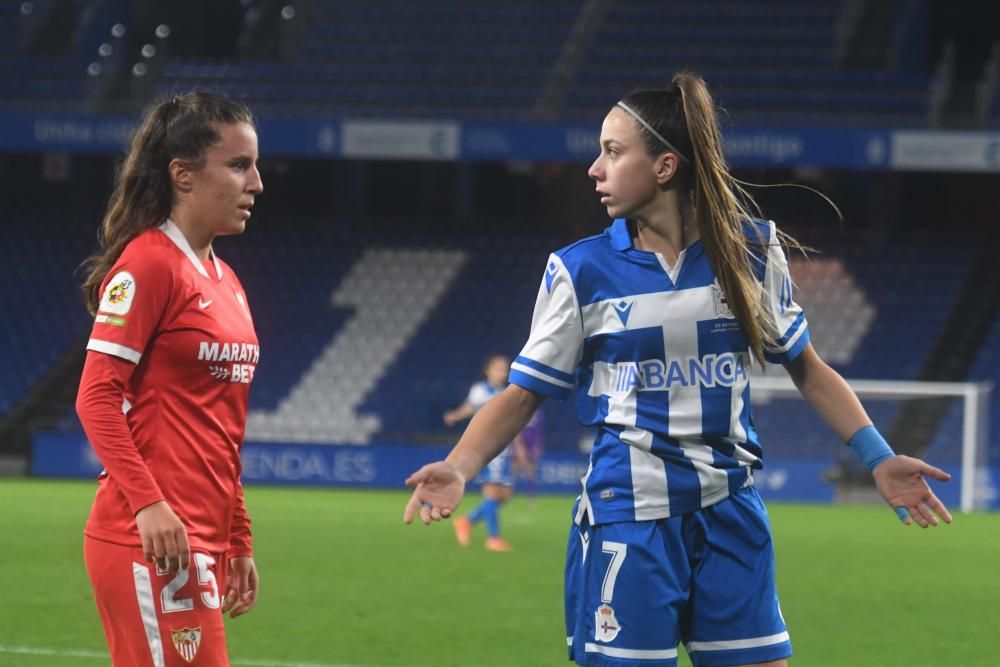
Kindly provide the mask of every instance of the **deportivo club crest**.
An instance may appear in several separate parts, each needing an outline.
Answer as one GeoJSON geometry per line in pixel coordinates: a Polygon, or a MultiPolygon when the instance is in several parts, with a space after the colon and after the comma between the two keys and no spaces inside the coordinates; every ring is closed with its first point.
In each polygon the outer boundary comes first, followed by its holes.
{"type": "Polygon", "coordinates": [[[171,637],[173,645],[179,654],[186,662],[191,663],[197,654],[202,636],[201,627],[196,628],[185,628],[178,630],[171,629],[171,637]]]}
{"type": "Polygon", "coordinates": [[[614,611],[609,605],[603,604],[595,610],[595,640],[603,642],[611,642],[617,637],[621,629],[616,617],[614,611]]]}
{"type": "Polygon", "coordinates": [[[735,317],[730,308],[726,297],[722,289],[717,280],[711,287],[712,293],[715,316],[718,318],[733,318],[735,317]]]}

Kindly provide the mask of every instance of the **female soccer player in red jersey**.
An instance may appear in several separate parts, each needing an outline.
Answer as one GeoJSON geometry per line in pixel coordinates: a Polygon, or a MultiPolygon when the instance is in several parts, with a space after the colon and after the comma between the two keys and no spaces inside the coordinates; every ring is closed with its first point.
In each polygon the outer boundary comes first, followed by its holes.
{"type": "Polygon", "coordinates": [[[85,559],[114,665],[147,666],[228,665],[222,614],[240,615],[253,608],[260,588],[241,483],[240,449],[245,430],[249,386],[259,358],[258,343],[243,287],[231,269],[214,254],[214,237],[242,233],[262,184],[257,166],[258,144],[251,114],[244,106],[214,93],[191,93],[160,102],[149,110],[133,137],[101,226],[101,250],[86,262],[85,302],[95,319],[76,405],[84,430],[105,467],[85,531],[85,559]]]}

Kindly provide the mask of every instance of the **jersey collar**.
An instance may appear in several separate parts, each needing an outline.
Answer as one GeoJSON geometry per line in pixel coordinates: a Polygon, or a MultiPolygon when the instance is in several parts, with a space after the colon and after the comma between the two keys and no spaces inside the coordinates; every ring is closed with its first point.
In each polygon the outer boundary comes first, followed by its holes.
{"type": "MultiPolygon", "coordinates": [[[[206,278],[210,278],[202,262],[198,259],[184,235],[174,222],[168,218],[159,228],[185,254],[200,274],[206,278]]],[[[221,265],[213,250],[212,255],[212,259],[218,279],[221,281],[223,274],[221,265]]]]}
{"type": "Polygon", "coordinates": [[[614,220],[612,224],[609,228],[609,233],[613,250],[624,251],[632,248],[632,242],[626,219],[620,218],[614,220]]]}
{"type": "MultiPolygon", "coordinates": [[[[626,219],[620,218],[614,220],[611,226],[608,227],[606,231],[610,238],[612,248],[617,251],[635,250],[632,240],[631,232],[628,226],[626,219]]],[[[702,239],[699,238],[682,250],[682,254],[692,255],[700,252],[703,246],[702,239]]],[[[636,252],[651,254],[655,254],[648,251],[638,250],[636,252]]]]}

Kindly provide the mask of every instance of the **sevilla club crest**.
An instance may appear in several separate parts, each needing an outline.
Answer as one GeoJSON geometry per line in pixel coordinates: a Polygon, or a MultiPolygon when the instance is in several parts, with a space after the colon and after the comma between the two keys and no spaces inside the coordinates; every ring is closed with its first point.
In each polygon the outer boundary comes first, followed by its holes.
{"type": "Polygon", "coordinates": [[[195,628],[185,628],[178,630],[171,629],[171,637],[173,645],[179,654],[186,662],[191,663],[194,659],[199,649],[202,635],[201,627],[195,628]]]}

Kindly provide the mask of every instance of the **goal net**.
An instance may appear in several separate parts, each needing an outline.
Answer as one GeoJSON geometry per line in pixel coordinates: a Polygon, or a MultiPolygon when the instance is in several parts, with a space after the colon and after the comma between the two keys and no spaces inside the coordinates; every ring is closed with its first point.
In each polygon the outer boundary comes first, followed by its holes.
{"type": "MultiPolygon", "coordinates": [[[[849,384],[858,395],[872,419],[897,452],[921,458],[953,475],[947,484],[931,482],[936,494],[950,507],[966,511],[1000,509],[1000,443],[991,442],[989,431],[992,383],[944,383],[848,379],[849,384]]],[[[763,495],[778,499],[817,501],[847,501],[877,498],[866,470],[856,457],[815,413],[781,369],[770,367],[768,373],[753,377],[752,392],[754,423],[764,449],[765,467],[756,480],[763,495]]]]}

